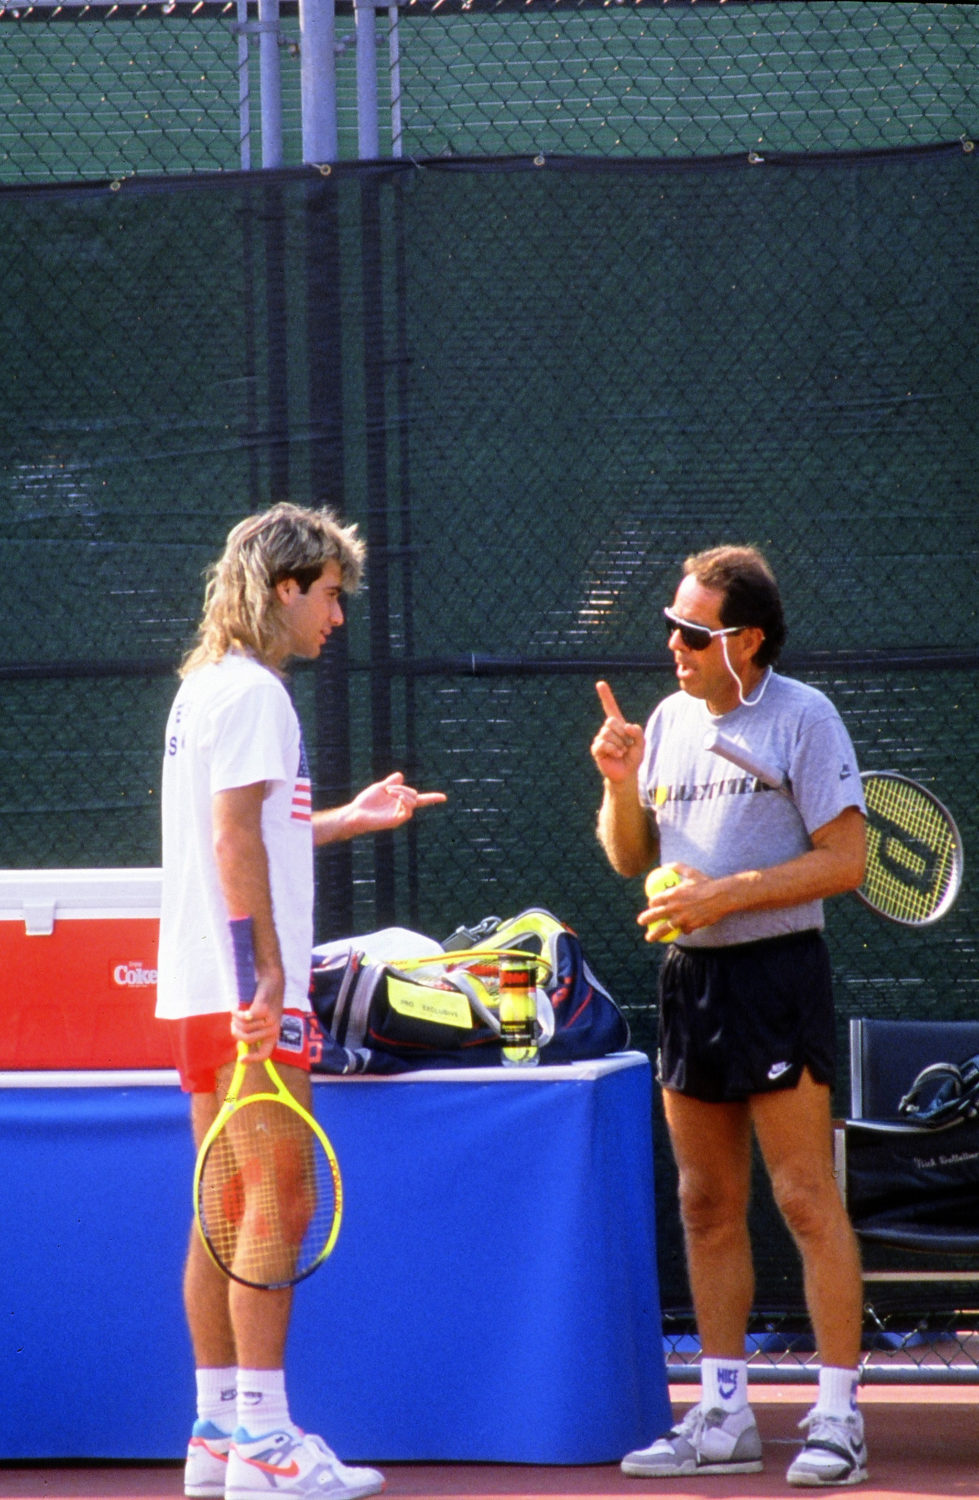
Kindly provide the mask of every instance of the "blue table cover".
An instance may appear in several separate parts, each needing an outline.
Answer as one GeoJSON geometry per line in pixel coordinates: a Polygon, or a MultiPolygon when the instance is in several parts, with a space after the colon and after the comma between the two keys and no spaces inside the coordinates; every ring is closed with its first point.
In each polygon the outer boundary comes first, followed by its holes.
{"type": "MultiPolygon", "coordinates": [[[[488,1069],[316,1081],[315,1107],[337,1150],[344,1181],[344,1221],[330,1260],[297,1290],[286,1366],[292,1415],[307,1430],[320,1431],[345,1459],[580,1464],[612,1462],[670,1425],[655,1258],[650,1069],[644,1054],[629,1053],[597,1063],[521,1071],[488,1069]]],[[[183,1456],[193,1415],[193,1368],[181,1300],[181,1274],[189,1227],[193,1158],[186,1100],[170,1075],[0,1075],[3,1256],[0,1458],[166,1459],[183,1456]]]]}

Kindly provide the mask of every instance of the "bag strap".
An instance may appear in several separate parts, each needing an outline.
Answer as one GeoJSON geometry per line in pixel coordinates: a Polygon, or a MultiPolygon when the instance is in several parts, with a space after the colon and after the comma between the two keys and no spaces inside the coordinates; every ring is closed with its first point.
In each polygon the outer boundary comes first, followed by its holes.
{"type": "Polygon", "coordinates": [[[362,957],[358,954],[351,954],[344,969],[333,1007],[331,1030],[339,1043],[344,1043],[349,1019],[348,1013],[357,982],[363,967],[362,957]]]}
{"type": "Polygon", "coordinates": [[[956,1099],[962,1095],[962,1076],[958,1065],[946,1062],[940,1062],[928,1066],[915,1077],[908,1091],[900,1100],[897,1111],[901,1114],[917,1114],[921,1112],[918,1100],[923,1090],[930,1084],[942,1079],[951,1084],[949,1095],[956,1099]]]}
{"type": "Polygon", "coordinates": [[[930,1126],[940,1126],[973,1118],[979,1113],[979,1054],[975,1054],[959,1064],[941,1062],[930,1065],[919,1073],[898,1106],[899,1114],[910,1117],[918,1123],[930,1126]],[[924,1105],[919,1103],[921,1092],[937,1082],[939,1086],[924,1105]]]}

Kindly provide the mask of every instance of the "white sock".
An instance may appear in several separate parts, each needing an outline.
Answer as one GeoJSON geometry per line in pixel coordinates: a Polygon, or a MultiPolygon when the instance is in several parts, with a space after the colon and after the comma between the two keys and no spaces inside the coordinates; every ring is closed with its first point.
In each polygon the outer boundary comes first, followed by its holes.
{"type": "Polygon", "coordinates": [[[702,1358],[701,1366],[702,1403],[708,1409],[720,1408],[725,1411],[738,1411],[747,1404],[747,1365],[744,1359],[732,1359],[702,1358]]]}
{"type": "Polygon", "coordinates": [[[819,1391],[817,1405],[819,1411],[828,1416],[842,1419],[857,1413],[857,1392],[859,1381],[859,1371],[832,1367],[822,1367],[819,1373],[819,1391]]]}
{"type": "Polygon", "coordinates": [[[236,1423],[237,1369],[233,1366],[202,1368],[196,1369],[197,1403],[197,1415],[199,1420],[212,1422],[220,1431],[230,1434],[236,1423]]]}
{"type": "Polygon", "coordinates": [[[251,1370],[239,1369],[237,1388],[237,1423],[255,1437],[279,1429],[295,1430],[291,1421],[285,1389],[284,1372],[280,1370],[251,1370]]]}

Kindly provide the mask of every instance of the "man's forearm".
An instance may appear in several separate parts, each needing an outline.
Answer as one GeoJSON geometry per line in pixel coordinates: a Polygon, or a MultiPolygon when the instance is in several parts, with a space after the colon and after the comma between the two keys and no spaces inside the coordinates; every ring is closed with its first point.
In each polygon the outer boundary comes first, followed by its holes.
{"type": "Polygon", "coordinates": [[[637,788],[633,782],[615,783],[605,779],[603,799],[598,813],[597,832],[599,840],[611,865],[621,876],[632,877],[643,873],[657,862],[658,854],[658,842],[651,828],[649,819],[639,800],[637,788]]]}
{"type": "Polygon", "coordinates": [[[274,923],[267,851],[262,836],[261,813],[263,788],[259,784],[216,794],[213,803],[213,846],[216,869],[229,917],[250,916],[252,920],[256,968],[260,975],[281,971],[281,955],[274,923]]]}
{"type": "Polygon", "coordinates": [[[358,835],[362,831],[357,825],[350,804],[337,808],[317,810],[313,815],[313,844],[318,847],[330,843],[346,841],[358,835]]]}

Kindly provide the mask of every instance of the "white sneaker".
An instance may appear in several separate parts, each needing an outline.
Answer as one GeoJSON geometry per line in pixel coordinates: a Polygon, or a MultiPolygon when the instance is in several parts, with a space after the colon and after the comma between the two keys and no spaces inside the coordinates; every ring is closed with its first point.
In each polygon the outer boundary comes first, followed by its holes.
{"type": "Polygon", "coordinates": [[[857,1412],[844,1418],[831,1417],[814,1408],[799,1425],[807,1434],[803,1448],[787,1471],[787,1481],[794,1486],[836,1486],[857,1484],[867,1479],[867,1453],[862,1416],[857,1412]]]}
{"type": "Polygon", "coordinates": [[[380,1492],[385,1486],[384,1476],[374,1469],[345,1466],[320,1437],[295,1430],[277,1430],[255,1437],[240,1427],[234,1434],[229,1458],[225,1491],[226,1500],[252,1500],[256,1497],[315,1497],[319,1500],[354,1500],[380,1492]]]}
{"type": "Polygon", "coordinates": [[[647,1448],[630,1452],[621,1462],[622,1473],[639,1477],[674,1477],[682,1475],[756,1472],[762,1469],[762,1445],[753,1414],[748,1404],[735,1413],[698,1405],[687,1412],[681,1422],[647,1448]]]}
{"type": "Polygon", "coordinates": [[[184,1472],[184,1494],[194,1500],[222,1500],[225,1495],[226,1479],[231,1436],[212,1423],[198,1420],[194,1426],[188,1448],[184,1472]]]}

